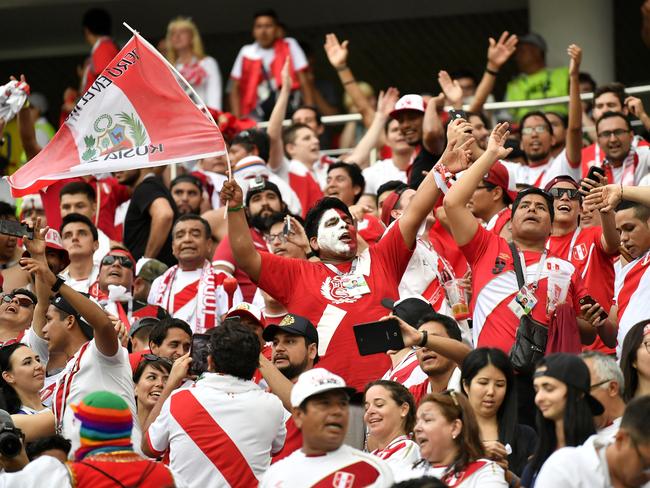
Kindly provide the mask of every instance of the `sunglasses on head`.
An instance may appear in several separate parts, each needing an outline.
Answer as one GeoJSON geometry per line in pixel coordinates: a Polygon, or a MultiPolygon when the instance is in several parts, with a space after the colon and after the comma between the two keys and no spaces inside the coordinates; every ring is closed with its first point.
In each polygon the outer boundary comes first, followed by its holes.
{"type": "Polygon", "coordinates": [[[33,301],[27,297],[14,295],[10,294],[7,294],[2,297],[2,301],[6,303],[8,303],[12,302],[15,298],[18,302],[19,306],[26,308],[27,308],[34,305],[33,301]]]}
{"type": "Polygon", "coordinates": [[[119,255],[107,255],[102,259],[101,264],[102,266],[107,265],[111,265],[118,261],[121,266],[126,268],[133,269],[133,263],[127,256],[119,255]]]}
{"type": "Polygon", "coordinates": [[[171,367],[173,363],[170,359],[153,354],[147,353],[148,354],[143,354],[141,357],[141,361],[147,361],[152,362],[159,361],[159,360],[169,365],[171,367]]]}
{"type": "Polygon", "coordinates": [[[570,200],[577,200],[581,197],[578,189],[572,188],[553,188],[549,190],[549,194],[555,199],[560,199],[566,194],[570,200]]]}

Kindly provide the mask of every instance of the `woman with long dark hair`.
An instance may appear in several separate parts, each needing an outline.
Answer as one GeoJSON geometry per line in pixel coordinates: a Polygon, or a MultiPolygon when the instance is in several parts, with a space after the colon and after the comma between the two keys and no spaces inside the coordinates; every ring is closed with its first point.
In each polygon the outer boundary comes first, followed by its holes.
{"type": "Polygon", "coordinates": [[[485,458],[485,453],[479,437],[479,428],[471,406],[465,396],[452,390],[443,393],[428,394],[422,399],[418,408],[416,425],[414,429],[415,439],[420,447],[421,460],[415,464],[409,472],[395,471],[395,481],[410,478],[419,478],[423,476],[435,476],[450,486],[466,488],[504,488],[508,486],[503,469],[493,461],[485,458]]]}
{"type": "Polygon", "coordinates": [[[620,361],[621,370],[623,371],[625,387],[623,396],[626,403],[636,397],[646,395],[650,395],[650,320],[645,320],[636,324],[628,331],[623,342],[620,361]]]}
{"type": "Polygon", "coordinates": [[[471,352],[462,363],[461,384],[477,419],[479,430],[479,435],[488,458],[494,460],[505,470],[520,476],[529,458],[533,454],[537,440],[537,435],[533,429],[517,422],[517,406],[514,382],[514,372],[507,355],[498,348],[479,348],[471,352]]]}
{"type": "Polygon", "coordinates": [[[38,355],[31,349],[23,343],[14,343],[0,347],[0,393],[3,398],[6,409],[10,414],[34,414],[46,410],[40,399],[40,392],[44,386],[45,370],[38,355]]]}
{"type": "Polygon", "coordinates": [[[367,384],[364,393],[364,420],[368,433],[368,444],[373,447],[371,454],[375,455],[392,465],[399,464],[410,466],[420,458],[419,448],[411,438],[415,422],[415,405],[413,397],[406,387],[394,381],[378,380],[367,384]]]}
{"type": "Polygon", "coordinates": [[[539,361],[534,375],[535,403],[537,407],[536,419],[539,442],[533,457],[526,467],[521,479],[522,486],[533,488],[540,468],[552,453],[561,448],[579,446],[596,433],[593,416],[603,414],[604,408],[590,393],[590,375],[588,367],[579,356],[562,353],[554,353],[539,361]]]}

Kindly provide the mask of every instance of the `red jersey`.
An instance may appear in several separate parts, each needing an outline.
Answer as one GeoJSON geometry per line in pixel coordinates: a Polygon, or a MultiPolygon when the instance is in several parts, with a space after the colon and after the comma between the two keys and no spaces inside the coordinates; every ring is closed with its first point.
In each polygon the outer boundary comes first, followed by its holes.
{"type": "Polygon", "coordinates": [[[96,42],[93,47],[85,69],[82,81],[82,92],[85,93],[90,88],[97,78],[110,62],[118,53],[119,49],[113,40],[108,37],[101,37],[96,42]]]}
{"type": "Polygon", "coordinates": [[[115,225],[115,211],[118,206],[130,198],[128,187],[119,183],[116,178],[112,177],[99,180],[93,176],[84,178],[78,177],[59,180],[40,191],[49,227],[59,230],[62,221],[60,211],[59,195],[62,188],[67,184],[74,181],[86,181],[93,187],[96,193],[96,200],[98,211],[94,223],[100,229],[111,239],[121,243],[122,237],[120,232],[115,225]]]}
{"type": "MultiPolygon", "coordinates": [[[[577,269],[587,289],[592,297],[597,302],[608,312],[611,308],[614,291],[614,281],[615,277],[614,266],[614,255],[608,255],[602,245],[602,230],[599,226],[583,229],[579,228],[563,236],[550,236],[548,243],[549,254],[570,261],[577,269]]],[[[615,350],[604,345],[601,339],[597,337],[594,343],[583,348],[587,350],[597,350],[607,354],[613,354],[615,350]]]]}
{"type": "Polygon", "coordinates": [[[433,247],[438,254],[446,259],[453,269],[456,277],[462,277],[468,271],[468,261],[463,253],[450,233],[436,220],[429,233],[429,238],[433,247]]]}
{"type": "MultiPolygon", "coordinates": [[[[230,270],[239,285],[245,302],[252,303],[257,287],[251,280],[248,275],[241,270],[237,265],[229,242],[229,237],[226,235],[216,248],[213,258],[212,265],[224,265],[230,270]]],[[[250,228],[250,232],[256,249],[263,253],[268,253],[267,245],[261,232],[254,228],[250,228]]]]}
{"type": "Polygon", "coordinates": [[[369,244],[378,242],[381,238],[386,229],[382,222],[378,218],[371,214],[365,214],[363,219],[358,222],[357,230],[359,235],[369,244]]]}
{"type": "MultiPolygon", "coordinates": [[[[512,257],[508,242],[479,226],[475,235],[469,243],[461,247],[471,266],[473,291],[471,306],[473,318],[473,333],[475,347],[497,347],[508,353],[512,347],[520,320],[508,306],[519,290],[512,257]]],[[[531,251],[523,251],[525,265],[524,276],[529,285],[539,279],[535,295],[538,304],[531,311],[532,318],[548,326],[551,321],[546,311],[547,297],[547,280],[550,270],[557,269],[571,273],[571,281],[566,300],[580,314],[579,298],[587,295],[583,282],[574,265],[563,259],[550,255],[543,258],[544,253],[531,251]],[[543,259],[542,270],[538,270],[543,259]]]]}
{"type": "Polygon", "coordinates": [[[496,235],[500,235],[503,229],[511,219],[512,213],[511,209],[509,207],[505,207],[491,218],[485,225],[486,229],[492,232],[496,235]]]}
{"type": "Polygon", "coordinates": [[[384,354],[360,356],[352,329],[355,324],[377,320],[388,313],[381,303],[382,298],[398,299],[398,285],[410,259],[413,251],[406,246],[398,225],[394,225],[377,244],[373,245],[352,262],[346,262],[336,266],[323,263],[286,258],[267,253],[261,253],[262,262],[258,285],[282,304],[292,313],[303,316],[316,325],[319,333],[319,366],[329,370],[343,377],[348,385],[361,390],[367,382],[381,377],[390,366],[390,359],[384,354]],[[353,281],[364,280],[370,293],[353,294],[344,284],[353,281]]]}
{"type": "Polygon", "coordinates": [[[319,200],[323,197],[323,193],[319,185],[307,167],[302,163],[292,159],[289,163],[288,178],[288,182],[291,188],[297,195],[302,208],[302,217],[304,218],[311,207],[319,200]]]}

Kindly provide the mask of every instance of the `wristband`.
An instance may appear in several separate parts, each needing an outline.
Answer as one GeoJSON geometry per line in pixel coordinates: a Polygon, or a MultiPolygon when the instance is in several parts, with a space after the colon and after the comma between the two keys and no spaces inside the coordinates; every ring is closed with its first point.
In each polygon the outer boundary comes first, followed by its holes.
{"type": "Polygon", "coordinates": [[[55,293],[58,293],[61,287],[65,282],[65,279],[60,276],[55,277],[57,278],[55,282],[51,288],[51,291],[55,293]]]}
{"type": "Polygon", "coordinates": [[[434,178],[439,189],[444,193],[445,195],[451,186],[454,179],[454,176],[442,162],[438,162],[433,168],[434,178]]]}
{"type": "Polygon", "coordinates": [[[337,66],[336,71],[340,72],[344,71],[348,69],[348,66],[347,65],[343,65],[343,66],[338,67],[337,66]]]}
{"type": "Polygon", "coordinates": [[[428,341],[428,333],[426,330],[422,330],[422,339],[418,345],[420,347],[425,347],[428,341]]]}
{"type": "Polygon", "coordinates": [[[229,207],[227,208],[227,212],[236,212],[241,210],[245,207],[241,204],[233,207],[229,207]]]}
{"type": "Polygon", "coordinates": [[[485,72],[491,75],[496,77],[498,75],[498,71],[491,70],[490,68],[486,67],[485,70],[485,72]]]}

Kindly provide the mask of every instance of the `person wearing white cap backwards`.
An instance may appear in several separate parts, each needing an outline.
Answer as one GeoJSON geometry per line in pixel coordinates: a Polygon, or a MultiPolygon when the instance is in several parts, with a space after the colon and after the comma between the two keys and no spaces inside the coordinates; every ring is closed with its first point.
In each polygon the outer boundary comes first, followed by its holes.
{"type": "Polygon", "coordinates": [[[301,375],[291,391],[291,404],[293,408],[293,417],[297,427],[301,430],[303,438],[302,448],[269,468],[261,482],[260,487],[290,487],[295,488],[317,486],[343,486],[347,488],[366,487],[387,487],[393,484],[392,472],[386,463],[378,458],[343,444],[349,417],[349,395],[354,392],[353,388],[348,388],[342,378],[322,368],[317,368],[305,372],[301,375]]]}

